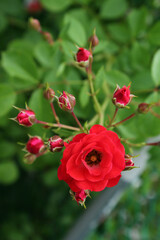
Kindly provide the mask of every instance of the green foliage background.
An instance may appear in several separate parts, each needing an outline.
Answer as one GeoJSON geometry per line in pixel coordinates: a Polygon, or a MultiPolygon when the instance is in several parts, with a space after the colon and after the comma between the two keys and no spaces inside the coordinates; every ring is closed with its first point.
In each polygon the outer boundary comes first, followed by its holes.
{"type": "MultiPolygon", "coordinates": [[[[160,84],[160,2],[156,0],[152,1],[146,0],[101,0],[97,1],[91,0],[41,0],[44,8],[40,14],[31,15],[25,10],[23,2],[19,0],[0,0],[0,37],[1,41],[0,48],[1,52],[0,77],[0,159],[0,191],[1,195],[0,204],[1,215],[0,220],[0,234],[3,240],[25,240],[60,239],[73,224],[82,210],[76,203],[71,201],[68,191],[68,186],[57,180],[57,170],[62,153],[40,157],[32,166],[26,166],[23,162],[23,152],[17,142],[28,142],[27,134],[44,136],[49,137],[56,133],[63,137],[69,136],[67,131],[46,130],[39,126],[34,126],[29,129],[23,128],[8,119],[17,115],[17,111],[11,108],[13,104],[24,109],[25,101],[35,111],[38,119],[45,121],[54,121],[49,105],[43,97],[43,88],[47,81],[55,91],[65,90],[76,96],[77,102],[75,112],[83,124],[92,119],[95,113],[91,98],[88,93],[89,87],[84,71],[75,67],[72,53],[76,51],[75,44],[84,47],[88,47],[87,39],[91,36],[94,28],[100,41],[94,52],[93,70],[96,76],[94,84],[99,91],[97,96],[101,104],[105,101],[108,104],[105,113],[106,122],[109,114],[112,117],[114,109],[111,100],[112,95],[117,83],[122,87],[132,82],[131,90],[137,97],[132,101],[130,110],[120,110],[117,121],[123,119],[134,111],[139,103],[144,101],[150,103],[160,100],[159,88],[160,84]],[[38,18],[44,30],[51,32],[55,41],[54,46],[49,46],[44,40],[41,35],[29,28],[27,19],[31,16],[38,18]]],[[[144,141],[149,137],[160,134],[159,119],[149,113],[145,115],[138,115],[134,121],[129,121],[116,129],[119,135],[130,139],[134,142],[144,141]]],[[[141,212],[141,201],[137,200],[136,207],[129,203],[129,192],[120,204],[121,212],[118,208],[112,216],[113,220],[107,221],[101,232],[102,240],[106,230],[109,237],[119,227],[121,230],[120,220],[114,223],[115,214],[119,219],[124,209],[127,215],[141,212]]],[[[150,181],[155,169],[159,178],[158,156],[159,149],[155,149],[152,154],[156,164],[152,161],[143,179],[145,190],[143,188],[136,193],[137,199],[148,196],[148,192],[154,187],[150,181]]],[[[58,114],[63,123],[77,126],[69,115],[63,112],[56,106],[58,114]]],[[[155,232],[144,224],[143,230],[152,240],[155,232]]],[[[159,191],[156,187],[154,202],[148,203],[157,206],[159,191]]],[[[157,211],[155,207],[150,217],[154,218],[157,211]]],[[[159,109],[155,107],[154,112],[160,113],[159,109]]],[[[125,234],[119,239],[128,239],[125,234]]],[[[91,238],[96,239],[98,232],[91,238]]],[[[144,214],[147,213],[147,209],[143,208],[144,214]]],[[[127,229],[134,226],[133,222],[127,229]]]]}

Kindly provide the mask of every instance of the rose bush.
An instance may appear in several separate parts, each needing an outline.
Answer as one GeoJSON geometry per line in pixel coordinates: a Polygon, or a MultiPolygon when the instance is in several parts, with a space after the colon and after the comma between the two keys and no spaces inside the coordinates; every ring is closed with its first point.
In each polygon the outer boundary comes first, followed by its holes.
{"type": "Polygon", "coordinates": [[[89,134],[82,133],[75,136],[71,142],[65,144],[66,149],[64,151],[62,160],[58,170],[58,176],[59,180],[64,180],[74,192],[80,191],[82,189],[86,189],[92,191],[100,191],[107,187],[112,187],[116,185],[119,181],[121,174],[125,167],[125,157],[124,159],[125,151],[123,145],[122,145],[118,136],[115,132],[106,130],[106,128],[100,125],[94,125],[90,130],[89,134]]]}

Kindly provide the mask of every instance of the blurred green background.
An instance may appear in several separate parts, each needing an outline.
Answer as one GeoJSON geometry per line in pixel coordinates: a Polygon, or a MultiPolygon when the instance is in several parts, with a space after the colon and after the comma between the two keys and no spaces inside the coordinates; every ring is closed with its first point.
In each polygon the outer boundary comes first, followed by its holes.
{"type": "MultiPolygon", "coordinates": [[[[89,121],[94,117],[95,113],[89,93],[89,87],[85,71],[74,66],[73,53],[77,51],[75,45],[88,48],[88,39],[96,27],[96,33],[100,41],[94,52],[93,70],[95,74],[95,88],[99,90],[98,99],[101,103],[108,100],[105,112],[105,122],[108,118],[108,115],[112,116],[114,110],[111,99],[117,82],[120,86],[127,85],[132,81],[131,90],[137,97],[132,101],[130,109],[119,112],[117,121],[129,115],[137,108],[137,104],[144,102],[152,103],[160,100],[160,15],[160,0],[101,0],[97,1],[91,0],[41,0],[42,6],[41,11],[32,13],[28,10],[26,1],[18,0],[0,0],[0,49],[1,53],[0,68],[0,194],[0,235],[2,240],[41,240],[62,239],[84,210],[70,199],[68,186],[63,182],[59,182],[57,176],[57,169],[63,153],[49,154],[41,157],[32,165],[24,165],[23,160],[24,155],[18,142],[26,143],[28,139],[27,133],[47,138],[57,133],[64,138],[71,134],[67,131],[51,130],[36,126],[27,129],[8,119],[17,115],[17,110],[11,108],[13,104],[24,109],[25,101],[36,113],[39,120],[54,122],[49,104],[43,97],[43,88],[47,82],[56,91],[65,90],[76,96],[77,101],[75,109],[76,114],[82,123],[89,121]],[[54,45],[50,46],[39,34],[28,26],[28,20],[31,16],[39,20],[44,31],[48,31],[53,35],[54,45]]],[[[102,223],[86,240],[105,239],[137,239],[144,240],[151,239],[156,240],[160,239],[160,229],[158,228],[160,221],[159,186],[160,165],[159,161],[160,149],[157,147],[150,150],[150,157],[147,168],[142,177],[142,186],[136,190],[131,188],[126,192],[123,198],[107,220],[102,223]]],[[[115,129],[120,136],[128,138],[133,142],[145,141],[150,137],[159,135],[160,131],[159,119],[149,113],[145,115],[138,115],[136,119],[127,123],[115,129]]],[[[62,123],[76,125],[70,115],[62,111],[54,104],[62,123]]],[[[159,108],[155,108],[153,112],[160,114],[159,108]]],[[[91,204],[92,200],[88,200],[86,205],[91,204]]]]}

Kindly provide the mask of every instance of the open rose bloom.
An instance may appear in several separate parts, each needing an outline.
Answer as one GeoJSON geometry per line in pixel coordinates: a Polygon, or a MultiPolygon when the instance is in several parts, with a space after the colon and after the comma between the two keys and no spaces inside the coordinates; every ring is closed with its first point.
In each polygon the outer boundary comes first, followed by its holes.
{"type": "Polygon", "coordinates": [[[122,145],[118,136],[115,132],[106,130],[106,128],[100,125],[94,125],[90,130],[89,134],[82,133],[75,136],[71,142],[65,144],[66,148],[64,151],[60,166],[58,170],[58,176],[59,180],[64,180],[75,193],[83,189],[93,191],[100,191],[107,187],[112,187],[116,185],[119,181],[121,174],[125,167],[125,157],[124,159],[125,151],[123,145],[122,145]]]}

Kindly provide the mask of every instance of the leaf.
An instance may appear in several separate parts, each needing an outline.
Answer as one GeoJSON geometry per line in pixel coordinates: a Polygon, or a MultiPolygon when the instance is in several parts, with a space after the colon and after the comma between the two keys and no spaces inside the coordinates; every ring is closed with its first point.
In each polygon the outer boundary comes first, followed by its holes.
{"type": "Polygon", "coordinates": [[[50,122],[54,121],[53,120],[53,116],[50,106],[49,102],[44,98],[43,94],[43,90],[42,89],[39,89],[35,90],[31,96],[29,103],[29,107],[35,111],[37,119],[40,120],[50,122]]]}
{"type": "Polygon", "coordinates": [[[153,80],[156,86],[158,86],[160,83],[160,48],[155,54],[153,58],[151,69],[151,72],[153,80]]]}
{"type": "Polygon", "coordinates": [[[85,31],[82,24],[76,19],[68,15],[66,15],[65,18],[64,23],[69,25],[68,27],[68,31],[67,33],[69,37],[72,41],[80,46],[84,46],[85,45],[87,40],[85,31]]]}
{"type": "Polygon", "coordinates": [[[124,43],[128,41],[129,39],[128,29],[126,25],[121,23],[113,23],[108,25],[108,29],[113,38],[118,41],[124,43]]]}
{"type": "Polygon", "coordinates": [[[72,0],[41,0],[42,3],[45,8],[50,11],[57,12],[63,11],[65,9],[72,4],[72,0]]]}
{"type": "Polygon", "coordinates": [[[1,140],[0,144],[0,148],[1,158],[6,158],[10,157],[14,155],[16,150],[16,145],[14,143],[7,141],[1,140]]]}
{"type": "Polygon", "coordinates": [[[0,32],[4,31],[7,25],[8,24],[7,19],[4,14],[0,12],[0,32]]]}
{"type": "Polygon", "coordinates": [[[82,108],[87,106],[88,103],[90,98],[89,93],[90,89],[89,91],[89,86],[88,81],[85,81],[82,87],[81,88],[79,96],[79,100],[82,107],[82,108]]]}
{"type": "Polygon", "coordinates": [[[40,43],[36,45],[36,47],[34,51],[34,54],[36,58],[39,62],[41,64],[45,67],[51,67],[53,65],[52,58],[53,53],[53,49],[48,43],[44,42],[40,42],[40,43]]]}
{"type": "Polygon", "coordinates": [[[15,163],[11,161],[8,161],[0,163],[0,183],[5,184],[11,184],[17,180],[19,176],[19,172],[17,167],[15,163]]]}
{"type": "Polygon", "coordinates": [[[115,88],[116,88],[116,84],[117,84],[121,87],[123,87],[125,85],[127,86],[130,82],[130,80],[128,76],[121,72],[117,70],[111,70],[107,72],[106,75],[106,80],[109,85],[115,88]]]}
{"type": "Polygon", "coordinates": [[[13,104],[14,106],[16,99],[16,95],[15,93],[9,84],[0,84],[0,107],[1,105],[0,117],[1,117],[9,112],[9,111],[12,107],[13,104]]]}
{"type": "Polygon", "coordinates": [[[2,66],[11,77],[16,77],[24,80],[30,82],[31,85],[37,84],[38,82],[38,71],[36,65],[31,56],[24,53],[25,52],[14,51],[16,50],[12,50],[2,54],[2,66]]]}
{"type": "Polygon", "coordinates": [[[148,34],[148,38],[151,43],[155,45],[158,45],[159,47],[160,43],[160,21],[159,21],[155,23],[150,30],[148,34]]]}
{"type": "Polygon", "coordinates": [[[150,71],[145,69],[145,70],[133,76],[132,87],[132,91],[141,91],[150,90],[154,88],[154,83],[152,79],[150,71]]]}
{"type": "Polygon", "coordinates": [[[104,1],[101,7],[101,11],[100,14],[103,19],[112,19],[117,18],[123,16],[126,11],[128,7],[127,1],[125,0],[106,0],[108,1],[104,1]]]}
{"type": "Polygon", "coordinates": [[[136,10],[138,9],[133,9],[129,14],[127,18],[129,26],[130,31],[132,36],[135,37],[141,32],[145,30],[146,24],[147,10],[144,6],[143,8],[136,10]]]}
{"type": "Polygon", "coordinates": [[[106,74],[104,70],[104,69],[103,65],[99,70],[97,74],[96,73],[96,77],[94,83],[95,89],[98,90],[100,88],[102,88],[103,83],[106,78],[106,74]]]}

